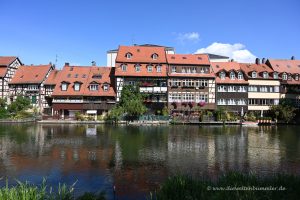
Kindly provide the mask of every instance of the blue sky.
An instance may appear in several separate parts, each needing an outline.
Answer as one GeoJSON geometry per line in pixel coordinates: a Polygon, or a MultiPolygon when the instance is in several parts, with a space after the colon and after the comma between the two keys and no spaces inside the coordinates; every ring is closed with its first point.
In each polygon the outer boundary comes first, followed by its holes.
{"type": "Polygon", "coordinates": [[[68,62],[80,65],[90,65],[94,59],[101,66],[106,65],[106,51],[124,45],[151,43],[175,47],[177,53],[212,52],[225,54],[242,61],[251,59],[255,57],[280,58],[289,58],[293,55],[300,60],[300,0],[285,0],[279,1],[261,0],[241,1],[237,0],[231,1],[214,0],[208,1],[198,0],[153,0],[145,1],[135,0],[111,1],[84,0],[80,1],[72,0],[0,0],[0,55],[18,55],[25,64],[41,64],[55,62],[56,55],[58,55],[57,67],[62,67],[63,63],[68,62]]]}

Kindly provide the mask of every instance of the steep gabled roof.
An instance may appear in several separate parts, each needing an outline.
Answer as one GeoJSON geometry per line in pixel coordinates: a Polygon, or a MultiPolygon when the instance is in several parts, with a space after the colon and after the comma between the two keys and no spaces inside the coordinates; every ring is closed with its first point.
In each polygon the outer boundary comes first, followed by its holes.
{"type": "Polygon", "coordinates": [[[300,60],[291,60],[285,59],[287,60],[281,59],[268,59],[266,62],[266,64],[270,66],[273,70],[278,72],[281,73],[285,72],[287,73],[296,74],[296,73],[300,74],[300,60]]]}
{"type": "Polygon", "coordinates": [[[45,79],[47,74],[52,67],[52,65],[48,64],[49,65],[44,65],[26,66],[24,65],[19,67],[14,76],[9,84],[38,84],[42,83],[45,79]]]}
{"type": "Polygon", "coordinates": [[[228,72],[232,70],[237,71],[243,71],[240,66],[239,63],[235,62],[211,62],[211,65],[213,69],[214,73],[217,73],[221,71],[225,71],[228,72]]]}
{"type": "Polygon", "coordinates": [[[57,81],[57,78],[60,72],[60,70],[52,70],[50,73],[50,74],[47,78],[44,83],[46,85],[56,85],[57,81]]]}
{"type": "Polygon", "coordinates": [[[138,63],[136,62],[143,63],[166,63],[166,58],[165,47],[155,46],[119,46],[116,62],[127,63],[138,63]],[[128,53],[132,54],[132,56],[129,60],[126,56],[127,52],[128,53]],[[157,59],[153,59],[151,56],[154,54],[157,54],[157,59]]]}
{"type": "Polygon", "coordinates": [[[167,60],[168,64],[177,64],[194,65],[210,65],[209,58],[206,54],[200,54],[196,55],[192,54],[168,54],[167,56],[167,60]]]}

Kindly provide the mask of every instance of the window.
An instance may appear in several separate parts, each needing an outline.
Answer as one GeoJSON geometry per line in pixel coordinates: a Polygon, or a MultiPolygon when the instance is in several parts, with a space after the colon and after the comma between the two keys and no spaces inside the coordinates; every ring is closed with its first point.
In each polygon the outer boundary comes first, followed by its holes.
{"type": "Polygon", "coordinates": [[[225,99],[218,99],[217,104],[220,105],[226,105],[226,103],[225,99]]]}
{"type": "Polygon", "coordinates": [[[181,85],[181,81],[177,79],[174,79],[170,81],[170,85],[174,87],[179,87],[181,85]]]}
{"type": "Polygon", "coordinates": [[[62,91],[66,91],[67,89],[67,83],[62,83],[61,88],[62,91]]]}
{"type": "Polygon", "coordinates": [[[248,92],[257,92],[257,86],[249,86],[248,90],[250,91],[248,92]]]}
{"type": "Polygon", "coordinates": [[[263,72],[263,78],[267,79],[268,77],[269,79],[269,75],[268,72],[263,72]]]}
{"type": "Polygon", "coordinates": [[[299,78],[299,75],[297,75],[299,74],[295,75],[295,80],[297,80],[298,82],[299,78]]]}
{"type": "Polygon", "coordinates": [[[228,92],[236,92],[236,86],[228,86],[228,92]]]}
{"type": "Polygon", "coordinates": [[[282,78],[283,80],[287,80],[287,74],[285,73],[283,73],[282,78]]]}
{"type": "Polygon", "coordinates": [[[223,70],[221,73],[220,71],[219,77],[220,75],[220,79],[224,80],[225,78],[225,72],[223,70]]]}
{"type": "Polygon", "coordinates": [[[274,86],[274,92],[277,92],[278,94],[279,90],[279,86],[274,86]]]}
{"type": "Polygon", "coordinates": [[[102,75],[100,74],[95,74],[91,77],[94,79],[101,79],[102,77],[102,75]]]}
{"type": "Polygon", "coordinates": [[[126,57],[127,59],[131,59],[132,55],[131,53],[126,53],[126,57]]]}
{"type": "Polygon", "coordinates": [[[32,100],[31,98],[32,102],[32,104],[36,104],[37,102],[37,96],[32,96],[32,100]]]}
{"type": "Polygon", "coordinates": [[[150,72],[152,72],[153,71],[153,67],[150,65],[147,66],[147,71],[150,72]]]}
{"type": "Polygon", "coordinates": [[[206,94],[199,94],[199,97],[197,94],[197,101],[204,102],[208,102],[208,95],[206,94]]]}
{"type": "Polygon", "coordinates": [[[288,80],[292,80],[292,77],[290,73],[288,76],[288,80]]]}
{"type": "Polygon", "coordinates": [[[192,73],[196,73],[196,68],[194,67],[192,67],[192,73]]]}
{"type": "Polygon", "coordinates": [[[122,71],[127,71],[127,65],[123,64],[122,66],[121,64],[122,71]]]}
{"type": "Polygon", "coordinates": [[[176,66],[172,66],[172,73],[176,73],[176,66]]]}
{"type": "Polygon", "coordinates": [[[161,72],[161,65],[157,65],[156,67],[156,71],[159,72],[161,72]]]}
{"type": "Polygon", "coordinates": [[[246,92],[246,86],[239,86],[238,88],[238,92],[246,92]]]}
{"type": "Polygon", "coordinates": [[[222,85],[220,86],[218,86],[218,92],[227,92],[227,87],[222,85]]]}
{"type": "Polygon", "coordinates": [[[142,67],[138,64],[135,65],[135,70],[136,72],[140,72],[141,69],[139,68],[142,67]]]}
{"type": "Polygon", "coordinates": [[[158,56],[155,52],[155,54],[152,54],[152,59],[155,60],[159,57],[158,56]]]}
{"type": "Polygon", "coordinates": [[[237,101],[237,105],[246,105],[246,100],[244,99],[240,99],[237,101]]]}
{"type": "Polygon", "coordinates": [[[93,91],[98,91],[99,89],[99,85],[97,84],[91,84],[90,86],[90,90],[93,91]]]}
{"type": "Polygon", "coordinates": [[[28,85],[28,90],[38,90],[38,85],[28,85]]]}
{"type": "Polygon", "coordinates": [[[261,86],[260,88],[260,92],[268,92],[268,90],[266,86],[261,86]]]}
{"type": "Polygon", "coordinates": [[[79,91],[80,89],[80,83],[74,83],[74,89],[75,91],[79,91]]]}
{"type": "Polygon", "coordinates": [[[76,74],[75,73],[74,78],[78,78],[78,74],[76,74]]]}
{"type": "Polygon", "coordinates": [[[238,78],[239,80],[243,80],[244,79],[243,74],[242,72],[238,72],[238,78]]]}
{"type": "Polygon", "coordinates": [[[273,78],[276,79],[278,79],[278,73],[276,72],[273,73],[273,78]]]}
{"type": "Polygon", "coordinates": [[[106,84],[103,85],[103,90],[106,91],[108,91],[109,90],[109,86],[106,84]]]}
{"type": "Polygon", "coordinates": [[[228,105],[236,105],[236,100],[234,99],[228,99],[227,102],[228,105]]]}
{"type": "Polygon", "coordinates": [[[230,79],[233,80],[235,79],[235,72],[231,71],[233,72],[230,72],[230,79]]]}
{"type": "Polygon", "coordinates": [[[252,78],[257,78],[257,74],[254,70],[252,73],[252,78]]]}

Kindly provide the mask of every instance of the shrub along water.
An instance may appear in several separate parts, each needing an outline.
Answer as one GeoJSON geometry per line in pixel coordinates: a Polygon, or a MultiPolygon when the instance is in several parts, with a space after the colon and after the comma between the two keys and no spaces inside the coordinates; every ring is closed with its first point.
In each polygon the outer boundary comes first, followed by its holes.
{"type": "MultiPolygon", "coordinates": [[[[45,178],[40,186],[39,186],[27,183],[29,182],[22,183],[24,182],[17,181],[17,185],[10,188],[6,182],[6,187],[0,188],[0,200],[73,200],[75,199],[74,194],[74,190],[75,182],[72,186],[68,186],[65,184],[59,184],[57,192],[53,192],[55,191],[51,187],[47,186],[47,184],[45,178]]],[[[103,192],[98,193],[100,194],[92,193],[84,193],[83,195],[76,198],[78,200],[105,200],[105,193],[103,192]]]]}
{"type": "Polygon", "coordinates": [[[164,183],[163,183],[158,191],[151,193],[148,199],[155,200],[179,200],[202,199],[271,199],[298,199],[300,195],[300,177],[292,175],[280,174],[264,177],[260,177],[250,173],[249,174],[245,174],[237,172],[230,172],[222,176],[221,176],[215,181],[209,179],[203,178],[197,180],[191,177],[178,175],[170,178],[164,183]]]}

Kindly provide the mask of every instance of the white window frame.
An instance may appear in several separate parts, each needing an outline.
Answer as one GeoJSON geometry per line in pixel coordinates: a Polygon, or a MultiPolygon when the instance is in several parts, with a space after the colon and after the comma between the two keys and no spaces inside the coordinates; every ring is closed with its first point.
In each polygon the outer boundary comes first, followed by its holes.
{"type": "Polygon", "coordinates": [[[90,88],[89,86],[90,91],[98,91],[99,89],[99,84],[90,84],[90,88]]]}
{"type": "Polygon", "coordinates": [[[80,83],[74,83],[74,91],[80,91],[80,83]]]}
{"type": "Polygon", "coordinates": [[[251,77],[253,78],[257,78],[257,72],[255,71],[253,71],[251,77]]]}
{"type": "Polygon", "coordinates": [[[269,79],[269,75],[268,72],[263,72],[263,78],[267,79],[268,77],[269,79]]]}
{"type": "Polygon", "coordinates": [[[235,72],[233,71],[231,71],[230,74],[230,78],[231,80],[235,80],[236,78],[235,72]]]}
{"type": "Polygon", "coordinates": [[[122,64],[121,67],[122,71],[127,71],[127,65],[126,64],[122,64]]]}
{"type": "Polygon", "coordinates": [[[244,77],[242,72],[238,72],[238,78],[239,80],[243,80],[244,78],[244,77]]]}
{"type": "Polygon", "coordinates": [[[153,66],[152,65],[148,65],[147,68],[147,72],[153,72],[153,66]]]}
{"type": "Polygon", "coordinates": [[[226,75],[224,71],[221,71],[219,74],[220,79],[223,80],[225,79],[226,75]]]}
{"type": "Polygon", "coordinates": [[[104,84],[103,87],[103,91],[108,91],[109,89],[109,85],[108,84],[104,84]]]}
{"type": "Polygon", "coordinates": [[[162,72],[162,66],[161,65],[157,65],[156,68],[156,72],[162,72]]]}
{"type": "Polygon", "coordinates": [[[136,72],[140,72],[141,70],[141,65],[140,64],[136,64],[135,66],[135,70],[136,72]]]}

